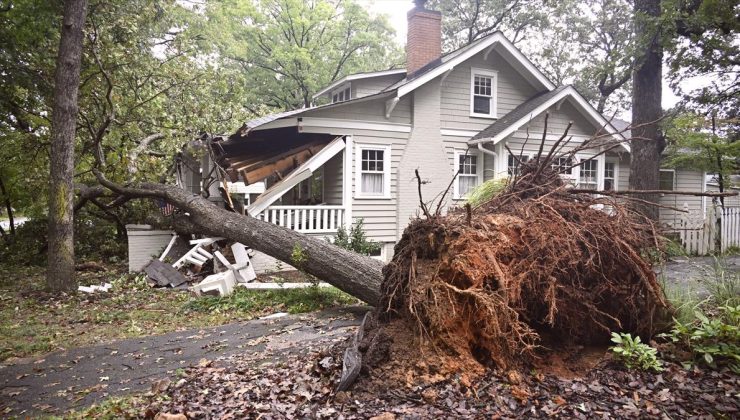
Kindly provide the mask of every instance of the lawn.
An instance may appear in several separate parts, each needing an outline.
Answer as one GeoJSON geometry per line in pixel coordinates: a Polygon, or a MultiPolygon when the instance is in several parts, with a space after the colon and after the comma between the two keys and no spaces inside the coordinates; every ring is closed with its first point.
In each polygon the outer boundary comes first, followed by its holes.
{"type": "Polygon", "coordinates": [[[44,272],[38,268],[3,268],[5,275],[0,281],[0,361],[39,355],[53,351],[137,336],[151,335],[247,320],[276,312],[303,313],[335,306],[359,303],[356,299],[334,288],[316,288],[269,291],[255,291],[239,288],[229,297],[196,296],[187,290],[157,289],[149,287],[144,276],[127,274],[123,267],[111,267],[103,272],[78,274],[80,284],[85,285],[109,282],[114,286],[110,292],[90,295],[82,294],[56,296],[46,293],[43,288],[44,272]]]}

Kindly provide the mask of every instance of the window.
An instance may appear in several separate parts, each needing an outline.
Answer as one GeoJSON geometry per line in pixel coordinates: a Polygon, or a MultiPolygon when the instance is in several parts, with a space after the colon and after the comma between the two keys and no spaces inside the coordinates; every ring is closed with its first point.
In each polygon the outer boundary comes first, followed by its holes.
{"type": "Polygon", "coordinates": [[[338,89],[332,92],[332,103],[342,102],[351,99],[351,88],[349,84],[347,84],[342,86],[338,89]]]}
{"type": "Polygon", "coordinates": [[[474,188],[478,186],[481,180],[483,159],[479,155],[462,152],[457,152],[455,156],[457,165],[456,172],[458,175],[455,186],[454,197],[455,199],[463,198],[469,194],[474,188]]]}
{"type": "Polygon", "coordinates": [[[357,197],[363,198],[390,198],[390,147],[383,146],[379,147],[363,146],[358,146],[357,161],[357,197]]]}
{"type": "Polygon", "coordinates": [[[471,73],[471,116],[482,117],[495,118],[496,114],[496,89],[497,75],[494,71],[471,68],[471,73]]]}
{"type": "Polygon", "coordinates": [[[529,155],[524,155],[516,156],[509,154],[508,157],[508,169],[507,171],[508,175],[519,175],[519,167],[521,163],[526,163],[529,159],[529,155]]]}
{"type": "Polygon", "coordinates": [[[582,189],[598,190],[598,160],[594,159],[590,159],[585,161],[580,165],[580,169],[578,187],[582,189]]]}
{"type": "Polygon", "coordinates": [[[668,190],[673,191],[675,187],[675,170],[660,170],[659,177],[659,190],[668,190]]]}
{"type": "Polygon", "coordinates": [[[572,174],[573,168],[573,162],[572,158],[568,157],[558,157],[553,160],[551,166],[552,170],[564,175],[568,175],[572,174]]]}
{"type": "Polygon", "coordinates": [[[610,161],[606,161],[605,163],[603,181],[603,191],[612,191],[616,190],[616,166],[617,166],[616,162],[610,161]]]}

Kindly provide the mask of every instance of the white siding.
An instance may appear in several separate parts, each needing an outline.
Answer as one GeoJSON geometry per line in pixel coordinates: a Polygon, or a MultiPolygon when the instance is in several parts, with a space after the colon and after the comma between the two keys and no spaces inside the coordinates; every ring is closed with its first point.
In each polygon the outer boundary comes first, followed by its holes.
{"type": "MultiPolygon", "coordinates": [[[[675,189],[681,191],[690,191],[701,192],[704,181],[704,173],[696,171],[677,169],[675,171],[675,189]]],[[[666,194],[659,199],[661,205],[674,207],[680,209],[684,209],[684,204],[688,204],[689,210],[692,214],[703,214],[704,210],[704,201],[703,197],[688,196],[670,195],[666,194]]],[[[673,225],[680,221],[684,213],[668,209],[660,208],[660,221],[665,224],[673,225]]]]}
{"type": "Polygon", "coordinates": [[[128,260],[129,272],[137,272],[142,271],[147,264],[155,258],[159,257],[172,238],[173,232],[160,230],[127,230],[128,240],[128,260]]]}

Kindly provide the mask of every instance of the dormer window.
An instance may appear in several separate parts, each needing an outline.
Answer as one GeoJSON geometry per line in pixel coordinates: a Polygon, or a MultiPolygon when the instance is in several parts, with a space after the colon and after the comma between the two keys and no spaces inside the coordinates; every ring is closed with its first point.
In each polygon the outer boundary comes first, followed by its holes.
{"type": "Polygon", "coordinates": [[[332,103],[342,102],[345,101],[350,100],[351,96],[351,91],[350,84],[348,83],[341,86],[337,89],[332,92],[332,103]]]}
{"type": "Polygon", "coordinates": [[[471,68],[470,114],[473,117],[496,118],[496,101],[497,79],[497,73],[494,71],[482,69],[471,68]]]}

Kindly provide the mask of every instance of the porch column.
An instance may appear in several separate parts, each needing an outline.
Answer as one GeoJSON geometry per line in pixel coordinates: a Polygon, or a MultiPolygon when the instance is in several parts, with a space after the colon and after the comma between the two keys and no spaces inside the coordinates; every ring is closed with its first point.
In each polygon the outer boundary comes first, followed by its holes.
{"type": "Polygon", "coordinates": [[[349,229],[352,225],[352,185],[353,163],[353,139],[351,135],[346,135],[344,138],[345,143],[343,169],[343,181],[342,185],[343,189],[343,196],[344,218],[345,229],[349,229]]]}

